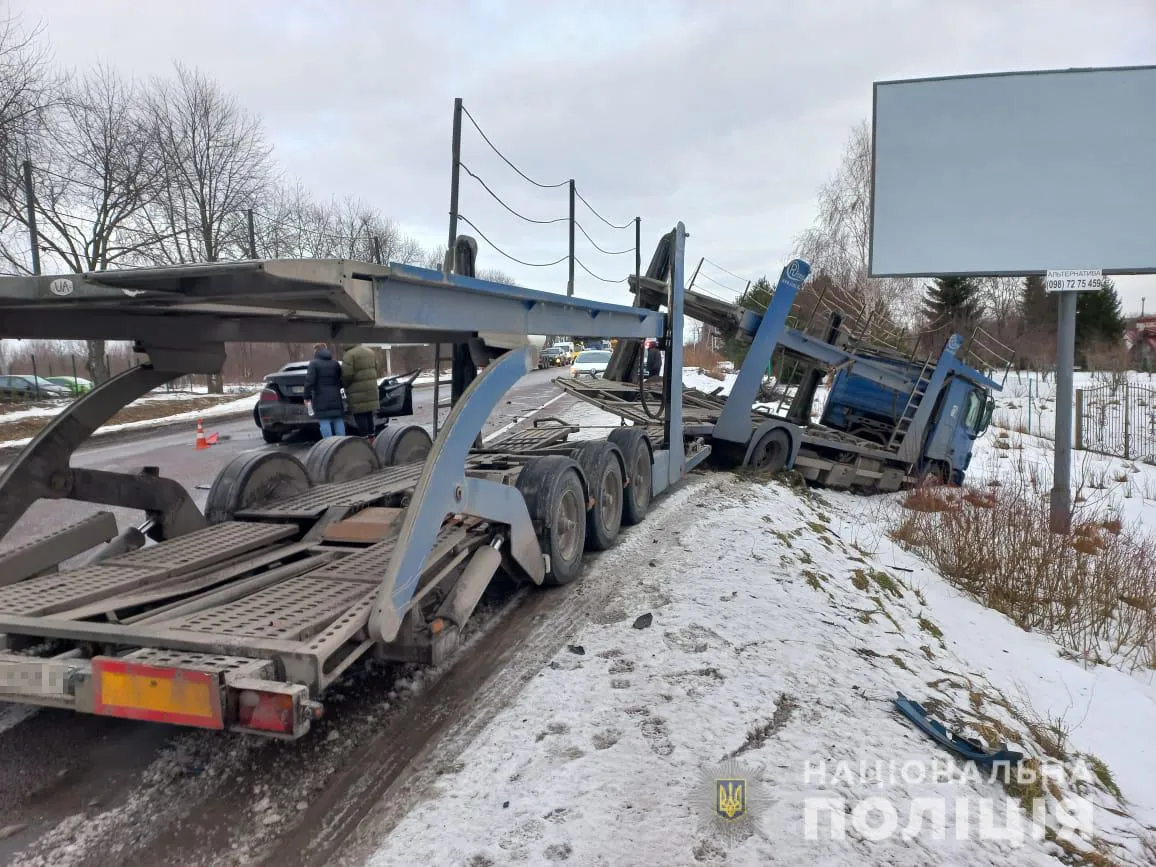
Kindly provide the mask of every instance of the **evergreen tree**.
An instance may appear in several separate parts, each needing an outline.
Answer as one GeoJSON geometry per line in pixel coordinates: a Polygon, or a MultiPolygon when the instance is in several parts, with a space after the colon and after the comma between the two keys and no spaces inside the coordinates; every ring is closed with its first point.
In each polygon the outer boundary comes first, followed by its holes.
{"type": "MultiPolygon", "coordinates": [[[[760,314],[764,314],[773,294],[773,288],[764,275],[749,287],[738,299],[739,306],[760,314]]],[[[741,366],[748,350],[750,344],[740,342],[735,337],[731,337],[726,340],[723,348],[724,354],[737,368],[741,366]]]]}
{"type": "Polygon", "coordinates": [[[1058,304],[1055,296],[1045,292],[1045,279],[1043,275],[1031,275],[1024,279],[1021,295],[1020,311],[1022,318],[1020,333],[1036,331],[1055,331],[1058,325],[1058,304]]]}
{"type": "Polygon", "coordinates": [[[977,322],[981,314],[981,305],[978,296],[978,287],[972,280],[962,277],[941,277],[935,279],[934,283],[926,287],[926,292],[923,302],[923,313],[930,328],[961,332],[967,330],[977,322]]]}
{"type": "Polygon", "coordinates": [[[1077,303],[1076,336],[1077,345],[1082,352],[1095,343],[1118,343],[1123,339],[1125,327],[1120,301],[1113,282],[1105,276],[1101,289],[1094,292],[1078,292],[1077,303]]]}

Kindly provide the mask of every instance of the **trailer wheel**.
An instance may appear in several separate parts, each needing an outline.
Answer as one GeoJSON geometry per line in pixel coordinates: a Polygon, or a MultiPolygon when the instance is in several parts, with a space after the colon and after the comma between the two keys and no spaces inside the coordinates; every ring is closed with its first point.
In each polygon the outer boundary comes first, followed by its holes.
{"type": "Polygon", "coordinates": [[[308,473],[301,461],[287,452],[258,450],[240,453],[224,467],[214,481],[206,501],[205,516],[210,525],[230,521],[239,512],[260,507],[274,501],[297,495],[309,489],[311,485],[308,473]]]}
{"type": "Polygon", "coordinates": [[[542,546],[550,561],[550,568],[544,579],[545,584],[555,586],[565,585],[574,580],[580,572],[587,527],[584,491],[578,465],[570,459],[559,455],[551,455],[534,459],[527,463],[518,476],[516,487],[522,493],[542,546]]]}
{"type": "Polygon", "coordinates": [[[607,440],[619,448],[623,456],[626,469],[626,476],[623,503],[622,524],[628,526],[636,525],[644,520],[651,500],[653,465],[649,446],[643,431],[636,427],[621,427],[611,432],[607,440]]]}
{"type": "Polygon", "coordinates": [[[788,434],[781,428],[776,428],[769,431],[759,440],[751,454],[748,466],[753,469],[763,472],[775,473],[781,471],[785,466],[790,454],[790,440],[788,434]]]}
{"type": "Polygon", "coordinates": [[[415,424],[388,426],[375,438],[373,446],[382,467],[386,467],[424,461],[432,447],[432,438],[424,428],[415,424]]]}
{"type": "Polygon", "coordinates": [[[586,538],[586,547],[590,550],[605,550],[611,547],[618,535],[622,524],[624,489],[622,466],[617,448],[606,441],[590,441],[579,446],[573,454],[574,460],[578,462],[584,472],[589,490],[586,538]]]}
{"type": "Polygon", "coordinates": [[[304,464],[310,478],[314,484],[351,481],[362,478],[380,469],[380,460],[373,448],[364,438],[352,436],[324,438],[312,447],[305,457],[304,464]]]}

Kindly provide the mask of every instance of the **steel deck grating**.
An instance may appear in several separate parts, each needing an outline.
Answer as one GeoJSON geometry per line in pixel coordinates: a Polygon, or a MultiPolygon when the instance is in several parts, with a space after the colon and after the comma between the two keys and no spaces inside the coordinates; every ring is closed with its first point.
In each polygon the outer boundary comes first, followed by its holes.
{"type": "Polygon", "coordinates": [[[420,477],[422,470],[421,463],[387,468],[351,482],[341,482],[318,485],[301,494],[241,513],[239,517],[260,515],[265,516],[291,515],[307,513],[315,515],[332,506],[363,506],[390,494],[400,493],[414,486],[420,477]]]}
{"type": "Polygon", "coordinates": [[[369,590],[362,583],[324,578],[315,573],[307,573],[270,586],[238,600],[162,623],[166,629],[173,630],[271,639],[296,640],[312,627],[322,624],[341,613],[368,592],[376,594],[376,588],[369,590]]]}
{"type": "Polygon", "coordinates": [[[129,653],[121,658],[134,662],[163,667],[171,666],[243,677],[258,677],[270,673],[273,666],[272,662],[268,660],[151,648],[143,648],[129,653]]]}
{"type": "Polygon", "coordinates": [[[350,631],[355,631],[368,622],[369,614],[376,596],[376,592],[369,592],[345,613],[310,640],[307,646],[309,651],[316,653],[323,651],[327,642],[341,640],[342,636],[348,635],[350,631]]]}
{"type": "Polygon", "coordinates": [[[492,442],[484,443],[484,451],[503,450],[516,450],[548,447],[565,441],[569,435],[577,431],[578,426],[552,426],[548,427],[531,428],[510,433],[492,442]]]}
{"type": "Polygon", "coordinates": [[[157,567],[139,566],[117,566],[102,564],[29,579],[0,588],[0,613],[19,616],[44,616],[96,601],[126,591],[134,590],[153,582],[168,577],[169,570],[157,567]]]}
{"type": "Polygon", "coordinates": [[[112,566],[162,568],[169,574],[196,570],[277,542],[296,534],[296,528],[292,526],[257,523],[227,522],[111,558],[105,564],[112,566]]]}

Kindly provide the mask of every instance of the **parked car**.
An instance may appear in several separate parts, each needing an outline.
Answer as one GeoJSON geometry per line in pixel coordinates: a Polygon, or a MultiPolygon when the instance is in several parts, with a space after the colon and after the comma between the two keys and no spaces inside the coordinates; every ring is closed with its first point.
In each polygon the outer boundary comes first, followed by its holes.
{"type": "Polygon", "coordinates": [[[70,390],[74,394],[82,394],[92,390],[94,384],[89,380],[82,378],[70,376],[54,376],[45,378],[50,382],[70,390]]]}
{"type": "MultiPolygon", "coordinates": [[[[279,442],[291,432],[300,431],[316,439],[321,435],[317,418],[308,414],[304,404],[304,389],[308,360],[287,363],[279,370],[264,377],[265,385],[253,410],[254,423],[261,429],[264,440],[270,444],[279,442]]],[[[374,434],[379,433],[388,423],[389,419],[413,414],[412,389],[414,380],[418,377],[420,370],[414,370],[404,374],[378,380],[379,407],[375,415],[374,434]]],[[[347,429],[351,434],[356,431],[356,424],[347,406],[345,418],[347,429]]]]}
{"type": "Polygon", "coordinates": [[[572,376],[579,377],[602,377],[605,372],[611,357],[611,352],[603,350],[584,350],[577,355],[571,369],[572,376]]]}
{"type": "Polygon", "coordinates": [[[73,397],[73,393],[70,389],[57,384],[45,378],[31,375],[0,375],[0,400],[56,399],[73,397]]]}

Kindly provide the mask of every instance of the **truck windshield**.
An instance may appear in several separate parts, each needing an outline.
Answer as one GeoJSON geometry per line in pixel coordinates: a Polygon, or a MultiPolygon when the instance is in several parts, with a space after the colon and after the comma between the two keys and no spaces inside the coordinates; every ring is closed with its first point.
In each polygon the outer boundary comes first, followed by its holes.
{"type": "Polygon", "coordinates": [[[992,406],[989,406],[989,398],[985,391],[979,388],[969,392],[964,420],[965,427],[969,432],[977,435],[985,429],[990,420],[992,406]]]}

